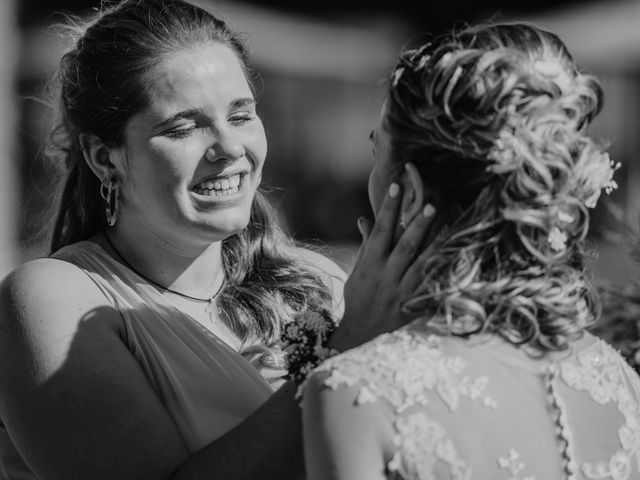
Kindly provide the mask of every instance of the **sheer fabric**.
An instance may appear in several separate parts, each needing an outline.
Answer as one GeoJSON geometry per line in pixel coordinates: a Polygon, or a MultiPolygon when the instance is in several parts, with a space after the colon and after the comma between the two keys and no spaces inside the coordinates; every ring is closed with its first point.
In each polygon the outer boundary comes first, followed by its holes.
{"type": "MultiPolygon", "coordinates": [[[[173,419],[189,451],[194,452],[232,429],[260,406],[273,393],[269,383],[251,363],[195,320],[168,303],[157,289],[111,257],[97,244],[86,241],[71,245],[57,252],[54,257],[75,264],[87,274],[88,280],[95,283],[121,315],[125,330],[124,341],[146,375],[151,385],[173,419]]],[[[35,479],[16,451],[5,429],[0,426],[0,478],[23,479],[35,479]]],[[[272,377],[273,370],[265,374],[272,377]]]]}
{"type": "Polygon", "coordinates": [[[364,404],[375,405],[380,415],[392,424],[394,454],[385,459],[387,478],[410,480],[474,479],[535,480],[570,479],[603,479],[624,480],[640,478],[640,379],[612,347],[590,335],[575,343],[570,352],[534,356],[496,336],[477,337],[470,339],[435,335],[417,322],[396,332],[383,335],[363,346],[328,360],[314,372],[326,388],[352,395],[354,408],[364,404]]]}

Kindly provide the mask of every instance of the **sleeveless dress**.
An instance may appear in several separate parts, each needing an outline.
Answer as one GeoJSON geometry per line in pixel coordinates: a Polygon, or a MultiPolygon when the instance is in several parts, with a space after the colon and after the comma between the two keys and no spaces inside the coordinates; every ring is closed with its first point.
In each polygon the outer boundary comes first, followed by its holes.
{"type": "Polygon", "coordinates": [[[391,479],[418,480],[472,479],[489,480],[553,480],[604,479],[619,480],[640,479],[640,378],[611,346],[590,334],[574,344],[570,352],[535,358],[497,336],[463,338],[437,335],[418,321],[400,330],[383,335],[360,347],[329,359],[316,370],[314,381],[320,384],[320,392],[332,389],[343,395],[354,410],[367,404],[395,436],[392,440],[394,452],[384,459],[386,470],[381,475],[391,479]]]}
{"type": "MultiPolygon", "coordinates": [[[[194,452],[229,431],[256,410],[273,392],[269,383],[251,363],[195,320],[168,303],[157,289],[109,255],[98,245],[88,240],[66,247],[55,253],[52,257],[75,264],[88,276],[87,280],[96,284],[108,299],[110,304],[119,311],[124,325],[126,345],[143,370],[155,392],[161,400],[177,426],[189,451],[194,452]]],[[[5,430],[0,423],[0,479],[36,479],[20,457],[5,430]]]]}

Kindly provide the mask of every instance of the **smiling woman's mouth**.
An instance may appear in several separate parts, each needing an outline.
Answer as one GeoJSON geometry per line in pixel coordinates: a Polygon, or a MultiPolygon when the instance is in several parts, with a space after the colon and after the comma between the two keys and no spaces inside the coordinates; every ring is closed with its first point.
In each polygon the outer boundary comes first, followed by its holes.
{"type": "Polygon", "coordinates": [[[204,181],[194,186],[192,190],[198,194],[206,196],[223,196],[232,194],[238,192],[241,186],[241,180],[244,175],[238,173],[230,176],[218,177],[204,181]]]}

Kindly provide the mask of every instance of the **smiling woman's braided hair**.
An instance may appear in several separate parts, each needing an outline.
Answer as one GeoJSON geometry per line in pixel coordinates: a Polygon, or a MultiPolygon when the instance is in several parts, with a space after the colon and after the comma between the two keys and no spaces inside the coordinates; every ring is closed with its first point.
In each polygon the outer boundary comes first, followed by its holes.
{"type": "MultiPolygon", "coordinates": [[[[47,148],[47,155],[61,167],[63,180],[51,242],[52,253],[72,243],[90,238],[106,228],[104,205],[100,196],[100,182],[85,162],[79,143],[79,134],[86,133],[99,137],[107,146],[116,147],[124,143],[124,131],[128,119],[148,106],[147,83],[154,68],[167,54],[213,42],[228,46],[236,53],[250,82],[247,52],[241,37],[210,12],[181,0],[125,0],[103,10],[83,26],[74,27],[74,46],[64,54],[54,81],[54,101],[58,108],[47,148]]],[[[323,311],[331,309],[331,295],[319,272],[295,254],[295,243],[280,227],[275,212],[262,192],[258,191],[253,203],[249,225],[244,231],[223,241],[223,257],[227,281],[220,298],[222,306],[231,319],[231,326],[254,356],[261,351],[264,362],[271,363],[279,358],[278,344],[282,324],[291,320],[296,313],[308,309],[323,311]]]]}
{"type": "Polygon", "coordinates": [[[527,343],[544,350],[561,350],[599,316],[599,301],[585,270],[585,238],[588,230],[589,208],[594,206],[602,188],[613,188],[611,160],[584,132],[601,108],[603,95],[598,80],[579,71],[566,48],[557,36],[525,24],[505,24],[474,27],[451,33],[417,49],[404,52],[391,76],[384,127],[391,133],[394,158],[415,164],[434,196],[439,221],[447,231],[431,245],[433,252],[424,268],[424,281],[419,291],[405,303],[405,309],[430,317],[430,323],[452,334],[467,335],[478,332],[495,332],[516,344],[527,343]]]}

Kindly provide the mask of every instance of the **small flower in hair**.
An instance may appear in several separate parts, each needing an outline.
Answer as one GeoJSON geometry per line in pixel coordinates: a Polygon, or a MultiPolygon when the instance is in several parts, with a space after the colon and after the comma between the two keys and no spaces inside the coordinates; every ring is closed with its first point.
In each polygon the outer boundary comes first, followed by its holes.
{"type": "Polygon", "coordinates": [[[585,199],[585,205],[589,208],[594,208],[596,205],[602,190],[604,189],[605,193],[609,194],[614,190],[618,188],[618,184],[613,178],[614,172],[621,167],[621,163],[612,161],[607,153],[601,153],[599,157],[593,164],[587,173],[590,174],[586,184],[594,191],[585,199]]]}
{"type": "Polygon", "coordinates": [[[487,158],[495,162],[487,167],[487,171],[499,174],[509,172],[513,170],[519,166],[519,162],[516,147],[516,140],[513,135],[513,134],[505,130],[500,132],[498,139],[496,139],[493,146],[488,153],[487,158]]]}
{"type": "Polygon", "coordinates": [[[393,72],[393,76],[392,87],[396,87],[401,77],[404,72],[404,67],[399,67],[393,72]]]}
{"type": "MultiPolygon", "coordinates": [[[[613,178],[614,172],[620,168],[622,163],[609,160],[609,169],[607,173],[607,177],[605,183],[603,187],[607,195],[611,194],[612,191],[618,189],[618,184],[613,178]]],[[[609,159],[608,153],[606,155],[607,159],[609,159]]]]}
{"type": "Polygon", "coordinates": [[[559,252],[566,250],[567,237],[566,233],[557,227],[554,226],[551,230],[548,236],[548,242],[552,250],[559,252]]]}

